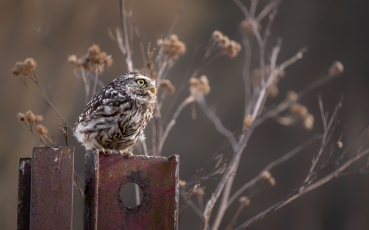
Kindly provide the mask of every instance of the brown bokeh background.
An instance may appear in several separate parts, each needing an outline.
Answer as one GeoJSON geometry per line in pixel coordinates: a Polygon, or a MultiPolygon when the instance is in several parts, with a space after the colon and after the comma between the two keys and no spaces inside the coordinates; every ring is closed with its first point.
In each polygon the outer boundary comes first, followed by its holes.
{"type": "MultiPolygon", "coordinates": [[[[44,115],[46,124],[53,135],[60,139],[60,135],[56,130],[59,121],[56,114],[30,93],[11,73],[14,63],[29,57],[34,57],[38,64],[36,71],[40,81],[55,105],[72,125],[84,107],[83,83],[74,76],[72,67],[67,63],[65,54],[43,44],[43,34],[47,34],[51,40],[66,53],[81,56],[93,42],[113,56],[114,64],[102,76],[103,83],[107,83],[127,70],[124,59],[115,42],[109,38],[107,30],[119,26],[119,1],[86,0],[74,1],[25,0],[21,1],[0,1],[0,99],[0,229],[14,229],[16,224],[17,188],[17,173],[18,157],[31,157],[32,147],[40,144],[22,124],[18,123],[15,115],[30,109],[36,113],[44,115]]],[[[351,1],[339,0],[313,0],[307,1],[285,0],[281,5],[272,31],[271,44],[275,44],[277,37],[283,38],[282,50],[278,60],[282,61],[293,55],[302,47],[308,47],[309,51],[302,60],[286,70],[287,77],[281,82],[279,98],[271,100],[268,105],[272,105],[283,98],[287,90],[301,90],[310,82],[324,74],[333,61],[339,60],[345,65],[345,73],[325,86],[316,90],[301,101],[317,119],[313,131],[305,131],[299,126],[285,127],[269,120],[255,132],[243,157],[234,185],[236,189],[256,175],[268,163],[305,141],[314,134],[322,131],[318,107],[318,95],[321,94],[326,108],[331,114],[341,95],[345,96],[339,118],[349,125],[343,140],[345,145],[369,119],[368,101],[369,73],[368,63],[369,59],[368,1],[360,0],[351,1]]],[[[335,180],[307,194],[250,227],[250,229],[369,229],[369,175],[357,175],[335,180]]],[[[242,42],[238,26],[244,17],[233,1],[199,1],[189,0],[182,16],[174,32],[186,43],[188,52],[170,72],[170,77],[177,87],[190,65],[190,59],[196,48],[202,48],[215,28],[237,41],[242,42]]],[[[179,154],[181,159],[180,177],[184,180],[190,179],[197,169],[201,169],[213,153],[219,150],[224,137],[218,134],[214,127],[197,108],[197,120],[191,120],[191,110],[189,106],[183,111],[164,148],[164,155],[179,154]]],[[[230,131],[237,131],[242,123],[243,110],[242,71],[242,54],[235,59],[220,58],[202,73],[208,76],[212,90],[207,99],[209,104],[230,131]]],[[[308,171],[316,146],[272,171],[277,183],[275,187],[263,191],[253,198],[250,206],[241,213],[238,223],[242,222],[280,200],[300,184],[308,171]]],[[[181,1],[164,0],[150,1],[127,1],[127,8],[133,10],[136,24],[140,27],[145,43],[152,42],[167,32],[179,9],[181,1]]],[[[198,229],[200,221],[188,208],[181,219],[180,229],[198,229]]],[[[82,229],[82,203],[75,193],[74,229],[82,229]]],[[[83,150],[71,136],[72,145],[76,146],[75,165],[78,174],[83,174],[83,150]]],[[[209,198],[218,181],[211,181],[204,184],[206,193],[205,198],[209,198]]],[[[224,223],[228,223],[237,208],[235,204],[226,214],[224,223]]],[[[138,47],[135,47],[134,62],[142,64],[138,47]]],[[[176,102],[178,104],[188,92],[184,91],[176,102]]],[[[227,150],[221,153],[229,154],[227,150]]]]}

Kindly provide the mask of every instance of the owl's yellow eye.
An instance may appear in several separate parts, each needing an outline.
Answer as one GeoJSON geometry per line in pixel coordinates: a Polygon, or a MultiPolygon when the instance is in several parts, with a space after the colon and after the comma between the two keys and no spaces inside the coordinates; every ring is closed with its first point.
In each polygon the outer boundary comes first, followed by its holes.
{"type": "Polygon", "coordinates": [[[145,80],[141,79],[140,79],[136,81],[138,85],[144,85],[145,84],[145,80]]]}

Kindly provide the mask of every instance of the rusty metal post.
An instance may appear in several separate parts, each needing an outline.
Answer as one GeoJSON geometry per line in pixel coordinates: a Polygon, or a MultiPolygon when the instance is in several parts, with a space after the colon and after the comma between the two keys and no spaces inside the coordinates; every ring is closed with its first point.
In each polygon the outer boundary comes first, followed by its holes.
{"type": "Polygon", "coordinates": [[[40,147],[33,148],[31,185],[31,202],[30,225],[30,229],[34,230],[55,229],[64,229],[62,230],[72,229],[73,176],[74,170],[74,147],[62,147],[58,148],[40,147]]]}
{"type": "Polygon", "coordinates": [[[19,161],[18,184],[18,195],[17,218],[17,230],[28,230],[30,225],[30,207],[31,185],[31,158],[20,158],[19,161]]]}
{"type": "Polygon", "coordinates": [[[143,229],[156,230],[178,229],[178,202],[179,190],[178,186],[179,158],[177,154],[170,157],[158,157],[138,156],[126,157],[118,155],[112,155],[106,156],[95,151],[87,154],[85,158],[85,190],[84,229],[87,230],[107,229],[111,230],[120,229],[132,229],[139,230],[143,229]],[[137,207],[131,208],[124,205],[120,197],[120,191],[127,182],[133,182],[139,185],[143,194],[142,202],[137,207]]]}

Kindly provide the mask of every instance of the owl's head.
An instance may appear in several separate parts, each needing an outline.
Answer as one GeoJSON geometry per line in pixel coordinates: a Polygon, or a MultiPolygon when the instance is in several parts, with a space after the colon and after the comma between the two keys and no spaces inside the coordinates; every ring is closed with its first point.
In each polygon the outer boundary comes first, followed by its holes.
{"type": "Polygon", "coordinates": [[[126,93],[129,93],[132,98],[140,100],[155,100],[156,96],[156,83],[154,79],[153,79],[149,76],[143,73],[137,72],[130,72],[125,74],[120,78],[122,85],[126,91],[126,93]]]}

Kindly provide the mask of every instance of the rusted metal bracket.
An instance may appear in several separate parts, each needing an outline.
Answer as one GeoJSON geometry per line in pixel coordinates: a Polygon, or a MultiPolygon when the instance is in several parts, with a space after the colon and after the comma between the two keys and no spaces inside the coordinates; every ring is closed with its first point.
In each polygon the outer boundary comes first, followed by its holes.
{"type": "Polygon", "coordinates": [[[72,229],[72,205],[73,197],[74,147],[62,147],[58,148],[40,147],[33,148],[33,155],[32,159],[28,158],[20,159],[19,164],[18,208],[17,229],[30,229],[34,230],[55,229],[72,229]]]}
{"type": "Polygon", "coordinates": [[[29,229],[30,219],[30,208],[31,186],[31,158],[20,158],[19,161],[18,184],[18,195],[17,218],[17,230],[25,230],[29,229]]]}
{"type": "Polygon", "coordinates": [[[178,229],[178,204],[179,190],[178,186],[179,158],[177,154],[170,157],[161,157],[139,156],[126,157],[119,155],[112,155],[106,156],[96,151],[86,154],[85,159],[85,198],[84,221],[84,229],[88,230],[107,229],[111,230],[118,229],[132,229],[139,230],[143,229],[156,230],[178,229]],[[139,185],[143,194],[143,198],[141,204],[134,208],[126,207],[123,203],[120,197],[120,192],[126,182],[133,182],[139,185]]]}

